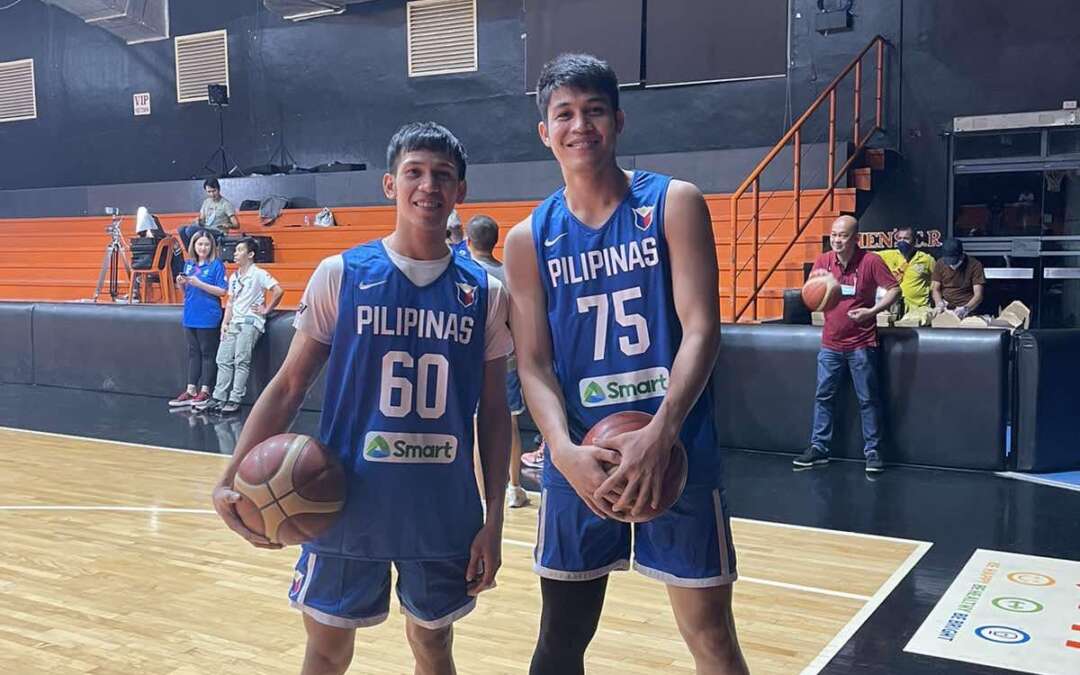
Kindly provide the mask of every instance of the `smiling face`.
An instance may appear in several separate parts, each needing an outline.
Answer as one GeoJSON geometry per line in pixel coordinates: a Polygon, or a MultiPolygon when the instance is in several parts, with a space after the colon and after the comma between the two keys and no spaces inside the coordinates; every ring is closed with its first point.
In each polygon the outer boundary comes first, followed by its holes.
{"type": "Polygon", "coordinates": [[[445,154],[428,150],[413,150],[400,155],[394,173],[386,173],[383,178],[384,194],[395,202],[399,221],[421,227],[425,231],[437,232],[440,240],[445,236],[447,221],[456,204],[464,200],[466,189],[466,182],[459,178],[459,170],[453,159],[445,154]]]}
{"type": "Polygon", "coordinates": [[[830,245],[833,251],[842,256],[847,257],[854,251],[857,241],[857,221],[853,218],[849,216],[841,216],[834,221],[831,228],[830,237],[830,245]]]}
{"type": "Polygon", "coordinates": [[[213,243],[210,235],[204,233],[195,240],[194,246],[194,250],[198,260],[203,261],[209,260],[213,246],[213,243]]]}
{"type": "Polygon", "coordinates": [[[560,87],[552,92],[547,109],[547,119],[539,123],[538,129],[542,142],[549,147],[562,167],[570,169],[592,169],[600,165],[614,163],[617,137],[623,128],[624,116],[621,110],[615,110],[607,97],[598,91],[585,91],[570,87],[560,87]]]}

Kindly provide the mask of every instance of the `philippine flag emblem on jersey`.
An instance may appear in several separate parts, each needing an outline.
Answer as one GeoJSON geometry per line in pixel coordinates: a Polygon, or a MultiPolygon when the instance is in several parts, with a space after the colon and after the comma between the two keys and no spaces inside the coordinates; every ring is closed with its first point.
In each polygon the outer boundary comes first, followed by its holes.
{"type": "Polygon", "coordinates": [[[475,300],[475,295],[476,287],[462,282],[457,282],[457,294],[459,301],[465,307],[471,307],[475,300]]]}
{"type": "Polygon", "coordinates": [[[299,570],[295,570],[292,585],[290,589],[290,593],[294,595],[299,593],[303,583],[304,577],[304,573],[299,570]]]}
{"type": "Polygon", "coordinates": [[[644,231],[649,229],[652,225],[653,219],[654,206],[644,206],[633,209],[635,216],[635,224],[637,228],[644,231]]]}

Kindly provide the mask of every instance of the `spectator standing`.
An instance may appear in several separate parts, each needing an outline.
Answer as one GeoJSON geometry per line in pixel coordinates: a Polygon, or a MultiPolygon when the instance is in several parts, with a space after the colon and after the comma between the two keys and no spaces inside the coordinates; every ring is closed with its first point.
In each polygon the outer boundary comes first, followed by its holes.
{"type": "Polygon", "coordinates": [[[245,237],[237,245],[235,251],[236,271],[230,276],[228,284],[228,300],[224,313],[216,359],[218,370],[216,384],[211,398],[198,406],[198,409],[223,414],[237,413],[245,395],[253,350],[257,342],[264,332],[266,319],[281,301],[283,291],[276,279],[253,263],[258,245],[252,237],[245,237]],[[270,302],[266,302],[267,291],[271,294],[270,302]]]}
{"type": "Polygon", "coordinates": [[[792,461],[796,468],[807,468],[828,463],[831,455],[836,402],[842,380],[849,372],[859,401],[867,473],[878,473],[884,469],[881,453],[881,407],[877,373],[878,347],[876,315],[893,304],[902,293],[896,280],[880,257],[858,247],[857,220],[851,216],[841,216],[833,222],[830,237],[831,252],[820,254],[810,275],[831,274],[841,285],[841,299],[835,307],[826,311],[821,346],[817,360],[817,378],[811,438],[808,449],[792,461]],[[875,303],[878,287],[888,289],[881,300],[875,303]]]}
{"type": "MultiPolygon", "coordinates": [[[[520,482],[522,448],[518,420],[518,416],[526,410],[513,352],[507,357],[506,395],[511,417],[511,447],[509,481],[506,500],[509,508],[520,508],[530,503],[528,497],[520,482]]],[[[485,215],[477,215],[470,219],[466,227],[466,240],[471,257],[492,276],[496,278],[506,287],[505,271],[502,262],[495,258],[493,250],[498,241],[499,233],[498,226],[495,220],[485,215]]]]}
{"type": "Polygon", "coordinates": [[[459,215],[455,209],[451,213],[447,222],[447,243],[453,254],[468,257],[470,254],[468,244],[465,238],[465,232],[459,215]]]}
{"type": "Polygon", "coordinates": [[[202,229],[193,236],[189,249],[189,258],[184,265],[183,272],[176,277],[176,283],[184,292],[183,322],[188,344],[188,376],[186,390],[169,402],[169,407],[178,408],[201,405],[210,399],[209,389],[214,380],[214,363],[219,341],[223,313],[220,300],[226,293],[225,267],[219,258],[216,239],[208,232],[202,229]]]}
{"type": "Polygon", "coordinates": [[[936,260],[924,251],[916,250],[914,231],[911,226],[899,228],[894,235],[895,248],[882,251],[878,253],[900,285],[905,307],[905,313],[916,308],[931,307],[931,277],[936,260]]]}

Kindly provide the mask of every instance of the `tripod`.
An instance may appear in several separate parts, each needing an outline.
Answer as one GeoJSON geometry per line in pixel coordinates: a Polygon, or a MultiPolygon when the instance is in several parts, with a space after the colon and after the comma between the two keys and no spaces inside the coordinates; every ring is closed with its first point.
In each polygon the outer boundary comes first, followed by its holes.
{"type": "Polygon", "coordinates": [[[206,172],[212,175],[226,176],[231,175],[238,170],[238,166],[229,158],[225,145],[223,121],[223,105],[212,104],[217,110],[219,121],[219,146],[206,162],[203,167],[206,172]],[[220,154],[220,172],[213,166],[216,162],[220,154]]]}
{"type": "Polygon", "coordinates": [[[122,219],[118,212],[112,213],[113,218],[111,223],[106,229],[106,233],[111,235],[111,241],[106,247],[104,257],[94,293],[90,301],[96,303],[102,291],[107,274],[109,281],[109,294],[113,302],[117,302],[119,291],[119,267],[122,262],[126,273],[128,284],[132,284],[132,270],[129,258],[127,245],[122,236],[120,226],[122,219]]]}

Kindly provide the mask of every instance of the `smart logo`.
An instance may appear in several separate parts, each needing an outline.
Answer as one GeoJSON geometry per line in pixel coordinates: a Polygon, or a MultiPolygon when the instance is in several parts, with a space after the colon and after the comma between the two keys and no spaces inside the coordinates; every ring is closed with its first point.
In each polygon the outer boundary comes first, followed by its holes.
{"type": "Polygon", "coordinates": [[[587,404],[602,404],[606,401],[606,397],[601,387],[595,382],[589,382],[583,391],[582,396],[583,402],[587,404]]]}
{"type": "Polygon", "coordinates": [[[669,369],[662,367],[658,367],[585,379],[579,382],[580,400],[585,407],[597,407],[665,396],[669,386],[669,369]]]}
{"type": "Polygon", "coordinates": [[[366,443],[364,454],[370,460],[376,460],[385,458],[390,456],[390,452],[389,445],[382,435],[376,435],[366,443]]]}
{"type": "Polygon", "coordinates": [[[443,434],[416,434],[379,431],[370,431],[364,437],[364,456],[367,461],[372,462],[412,464],[432,463],[437,464],[449,464],[455,460],[458,447],[458,440],[455,436],[443,434]]]}

